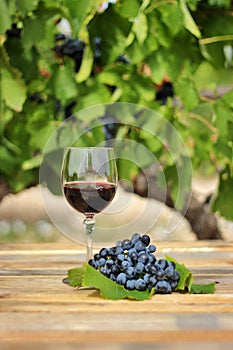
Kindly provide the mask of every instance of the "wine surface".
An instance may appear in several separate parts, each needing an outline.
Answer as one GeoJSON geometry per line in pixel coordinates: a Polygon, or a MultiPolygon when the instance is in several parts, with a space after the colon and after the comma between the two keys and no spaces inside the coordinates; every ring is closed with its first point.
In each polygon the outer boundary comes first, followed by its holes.
{"type": "Polygon", "coordinates": [[[110,203],[114,197],[116,190],[116,185],[112,183],[108,182],[96,182],[78,181],[76,182],[70,182],[64,183],[63,188],[64,188],[64,192],[66,199],[71,206],[78,211],[85,214],[91,216],[104,210],[110,203]]]}

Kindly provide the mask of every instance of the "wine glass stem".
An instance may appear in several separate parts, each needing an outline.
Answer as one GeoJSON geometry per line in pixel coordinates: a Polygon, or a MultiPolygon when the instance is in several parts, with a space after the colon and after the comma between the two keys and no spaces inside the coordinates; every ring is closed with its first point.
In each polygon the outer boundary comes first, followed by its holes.
{"type": "Polygon", "coordinates": [[[83,222],[85,228],[86,234],[86,261],[88,262],[93,256],[92,239],[95,226],[96,221],[95,221],[94,217],[86,217],[83,222]]]}

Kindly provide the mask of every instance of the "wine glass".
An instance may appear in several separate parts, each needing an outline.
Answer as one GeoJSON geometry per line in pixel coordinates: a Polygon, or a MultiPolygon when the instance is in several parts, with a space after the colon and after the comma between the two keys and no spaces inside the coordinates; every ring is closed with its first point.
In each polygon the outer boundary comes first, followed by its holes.
{"type": "Polygon", "coordinates": [[[85,215],[83,223],[86,231],[86,260],[88,261],[93,257],[92,246],[92,239],[95,226],[95,220],[94,215],[99,213],[107,207],[113,199],[115,195],[117,186],[117,168],[113,148],[107,147],[66,147],[62,167],[62,183],[64,196],[69,204],[77,211],[85,215]]]}

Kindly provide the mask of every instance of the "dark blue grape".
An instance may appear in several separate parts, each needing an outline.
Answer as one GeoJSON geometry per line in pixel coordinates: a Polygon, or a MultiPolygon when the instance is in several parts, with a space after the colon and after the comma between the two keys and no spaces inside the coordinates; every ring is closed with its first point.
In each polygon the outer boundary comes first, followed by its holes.
{"type": "Polygon", "coordinates": [[[131,279],[135,277],[136,273],[136,271],[134,267],[130,266],[129,266],[126,271],[126,275],[128,279],[131,279]]]}
{"type": "Polygon", "coordinates": [[[132,242],[128,239],[126,239],[122,241],[122,246],[123,250],[129,250],[132,246],[132,242]]]}
{"type": "Polygon", "coordinates": [[[163,269],[159,269],[159,271],[158,269],[156,275],[158,280],[160,280],[164,279],[165,275],[165,271],[163,269]]]}
{"type": "Polygon", "coordinates": [[[114,263],[115,262],[111,259],[108,259],[106,262],[106,267],[108,268],[112,267],[112,266],[114,263]]]}
{"type": "Polygon", "coordinates": [[[95,262],[96,261],[100,259],[100,255],[99,254],[95,254],[94,257],[95,262]]]}
{"type": "Polygon", "coordinates": [[[150,243],[150,237],[149,236],[145,234],[145,236],[144,234],[141,238],[141,241],[146,245],[144,246],[148,246],[150,243]]]}
{"type": "Polygon", "coordinates": [[[135,283],[135,289],[138,289],[136,290],[142,291],[146,290],[147,286],[145,281],[143,280],[145,279],[140,278],[136,280],[135,283]]]}
{"type": "Polygon", "coordinates": [[[109,257],[113,257],[112,258],[115,256],[116,252],[116,247],[112,247],[108,249],[109,253],[109,257]]]}
{"type": "Polygon", "coordinates": [[[108,255],[108,249],[107,248],[103,248],[99,251],[99,255],[102,257],[106,258],[108,255]]]}
{"type": "Polygon", "coordinates": [[[125,260],[124,260],[121,265],[124,271],[127,270],[127,269],[130,265],[129,261],[125,260]]]}
{"type": "Polygon", "coordinates": [[[136,251],[134,253],[133,251],[130,255],[130,258],[133,263],[137,262],[138,255],[136,251]]]}
{"type": "Polygon", "coordinates": [[[148,260],[148,255],[144,252],[140,253],[139,252],[138,258],[138,262],[143,262],[141,263],[146,264],[148,260]]]}
{"type": "Polygon", "coordinates": [[[146,250],[146,248],[144,244],[140,241],[135,243],[135,248],[137,252],[144,251],[146,250]]]}
{"type": "Polygon", "coordinates": [[[117,255],[125,253],[124,252],[122,247],[116,247],[116,251],[115,254],[117,255]]]}
{"type": "Polygon", "coordinates": [[[160,259],[156,261],[156,265],[159,265],[160,268],[164,269],[168,266],[167,263],[166,259],[160,259]]]}
{"type": "Polygon", "coordinates": [[[114,275],[118,275],[120,273],[120,269],[118,265],[112,265],[111,270],[111,271],[114,275]]]}
{"type": "Polygon", "coordinates": [[[141,273],[143,272],[144,268],[144,264],[140,262],[138,262],[135,266],[135,271],[140,274],[141,273]]]}
{"type": "Polygon", "coordinates": [[[148,273],[146,273],[143,277],[144,280],[148,285],[150,281],[150,276],[152,276],[148,273]]]}
{"type": "Polygon", "coordinates": [[[152,244],[148,247],[148,248],[151,253],[155,252],[156,250],[156,246],[152,244]]]}
{"type": "Polygon", "coordinates": [[[131,256],[132,253],[137,253],[136,249],[135,248],[134,246],[132,249],[131,247],[128,251],[128,255],[131,256]]]}
{"type": "Polygon", "coordinates": [[[178,284],[178,281],[170,281],[170,285],[173,291],[175,290],[178,284]]]}
{"type": "Polygon", "coordinates": [[[171,288],[170,284],[166,281],[158,281],[154,288],[156,293],[165,294],[171,293],[171,288]]]}
{"type": "Polygon", "coordinates": [[[156,275],[158,270],[156,266],[151,264],[149,266],[149,270],[148,268],[149,271],[152,275],[156,275]]]}
{"type": "Polygon", "coordinates": [[[116,282],[122,285],[124,285],[126,282],[127,278],[125,273],[121,272],[117,277],[116,281],[118,281],[116,282]]]}
{"type": "Polygon", "coordinates": [[[152,287],[154,287],[156,285],[157,281],[157,279],[155,275],[151,276],[150,275],[149,282],[152,287]]]}
{"type": "Polygon", "coordinates": [[[174,270],[174,272],[172,276],[170,278],[174,281],[178,281],[180,277],[180,275],[178,271],[174,270]]]}
{"type": "Polygon", "coordinates": [[[122,247],[122,241],[117,241],[116,244],[116,248],[121,247],[122,247]]]}
{"type": "Polygon", "coordinates": [[[152,264],[151,263],[147,263],[144,268],[145,272],[150,273],[152,273],[150,271],[152,264]]]}
{"type": "Polygon", "coordinates": [[[111,276],[110,275],[110,270],[105,267],[101,267],[100,270],[101,273],[107,277],[111,276]]]}
{"type": "Polygon", "coordinates": [[[137,240],[138,242],[141,238],[141,235],[138,233],[134,233],[131,238],[131,240],[134,244],[137,240]]]}
{"type": "Polygon", "coordinates": [[[125,255],[121,253],[117,255],[117,261],[118,263],[122,263],[125,259],[125,255]]]}
{"type": "Polygon", "coordinates": [[[106,262],[105,258],[101,257],[98,261],[97,259],[97,266],[102,267],[104,266],[106,262]]]}
{"type": "Polygon", "coordinates": [[[148,256],[148,262],[153,263],[157,260],[156,259],[154,255],[155,254],[149,253],[148,256]]]}
{"type": "Polygon", "coordinates": [[[126,287],[128,290],[132,290],[135,289],[135,282],[137,282],[133,279],[129,280],[128,279],[126,283],[126,287]]]}
{"type": "Polygon", "coordinates": [[[165,270],[165,272],[168,278],[172,277],[174,273],[174,268],[172,264],[169,264],[169,262],[168,262],[168,266],[165,270]]]}
{"type": "Polygon", "coordinates": [[[90,259],[88,262],[90,266],[94,267],[96,269],[97,268],[97,264],[95,260],[94,259],[90,259]]]}

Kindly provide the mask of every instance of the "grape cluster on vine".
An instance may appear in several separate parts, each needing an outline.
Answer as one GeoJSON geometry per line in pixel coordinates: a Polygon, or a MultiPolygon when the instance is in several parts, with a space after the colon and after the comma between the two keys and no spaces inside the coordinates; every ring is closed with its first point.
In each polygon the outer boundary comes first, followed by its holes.
{"type": "Polygon", "coordinates": [[[144,291],[147,289],[151,290],[154,289],[155,293],[166,294],[170,293],[176,289],[180,276],[179,272],[175,270],[176,264],[165,259],[156,259],[154,252],[156,251],[156,247],[152,244],[150,244],[150,237],[147,235],[141,235],[138,233],[134,233],[130,239],[125,239],[122,241],[118,241],[115,246],[108,248],[102,248],[88,263],[105,276],[109,278],[113,281],[124,286],[128,290],[133,290],[144,291]]]}
{"type": "Polygon", "coordinates": [[[58,56],[61,57],[67,56],[73,59],[75,63],[75,72],[78,72],[80,68],[82,61],[84,51],[85,47],[86,46],[84,41],[78,39],[74,39],[70,37],[63,34],[57,34],[56,36],[56,40],[55,51],[58,56]]]}

